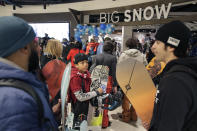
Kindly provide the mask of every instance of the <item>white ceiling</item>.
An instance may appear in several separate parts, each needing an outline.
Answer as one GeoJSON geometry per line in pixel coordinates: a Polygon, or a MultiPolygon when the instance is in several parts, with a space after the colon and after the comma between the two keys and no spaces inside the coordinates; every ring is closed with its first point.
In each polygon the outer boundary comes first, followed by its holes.
{"type": "Polygon", "coordinates": [[[109,0],[94,0],[92,1],[83,2],[71,3],[63,4],[51,5],[47,5],[47,9],[45,10],[44,10],[42,5],[36,5],[32,6],[24,5],[23,8],[20,8],[16,7],[16,10],[13,10],[11,4],[9,7],[8,5],[4,7],[5,6],[0,6],[0,17],[3,13],[6,14],[6,12],[19,13],[44,13],[61,12],[69,12],[68,8],[70,8],[81,11],[88,10],[100,9],[104,9],[108,8],[124,6],[131,5],[139,4],[153,1],[157,1],[155,0],[115,0],[117,1],[109,0]]]}
{"type": "MultiPolygon", "coordinates": [[[[73,3],[62,4],[52,5],[47,5],[47,10],[43,9],[43,5],[33,5],[35,6],[24,5],[23,8],[20,8],[16,7],[16,10],[13,10],[13,8],[11,5],[1,6],[0,7],[0,16],[6,16],[11,15],[14,13],[28,14],[31,13],[46,13],[65,12],[69,12],[68,8],[69,9],[70,8],[81,11],[87,10],[102,9],[117,7],[132,5],[144,3],[153,1],[157,1],[155,0],[114,0],[116,1],[110,0],[94,0],[92,1],[81,2],[73,3]]],[[[187,22],[189,23],[186,23],[188,27],[190,27],[191,30],[197,30],[197,23],[193,23],[187,22]]],[[[183,15],[183,12],[179,13],[173,14],[176,15],[183,15]]],[[[185,14],[186,15],[189,13],[185,14]]],[[[171,15],[173,15],[172,13],[171,15]]]]}

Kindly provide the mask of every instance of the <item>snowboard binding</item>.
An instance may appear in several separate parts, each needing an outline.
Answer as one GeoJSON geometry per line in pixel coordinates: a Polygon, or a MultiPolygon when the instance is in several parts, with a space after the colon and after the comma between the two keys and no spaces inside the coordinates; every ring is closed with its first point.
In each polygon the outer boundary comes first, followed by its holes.
{"type": "Polygon", "coordinates": [[[121,91],[118,91],[117,93],[113,95],[111,94],[109,94],[107,98],[103,99],[103,104],[107,104],[111,106],[107,107],[102,106],[102,109],[104,109],[112,111],[114,110],[121,105],[122,101],[122,99],[123,95],[121,91]]]}

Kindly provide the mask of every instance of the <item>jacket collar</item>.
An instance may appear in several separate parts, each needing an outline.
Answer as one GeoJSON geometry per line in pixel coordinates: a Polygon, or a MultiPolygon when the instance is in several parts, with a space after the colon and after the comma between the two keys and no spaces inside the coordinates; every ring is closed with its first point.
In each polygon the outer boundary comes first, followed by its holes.
{"type": "Polygon", "coordinates": [[[0,57],[0,62],[2,62],[6,64],[10,65],[19,69],[24,70],[24,69],[20,67],[16,64],[15,63],[4,58],[0,57]]]}

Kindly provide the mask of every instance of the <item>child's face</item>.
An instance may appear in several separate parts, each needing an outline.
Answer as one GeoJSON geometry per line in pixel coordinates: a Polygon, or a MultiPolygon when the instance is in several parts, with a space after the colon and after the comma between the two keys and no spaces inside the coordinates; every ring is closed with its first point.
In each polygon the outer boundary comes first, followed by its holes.
{"type": "Polygon", "coordinates": [[[88,62],[89,61],[86,60],[78,62],[78,64],[75,64],[75,66],[79,71],[83,72],[87,71],[88,67],[88,62]]]}

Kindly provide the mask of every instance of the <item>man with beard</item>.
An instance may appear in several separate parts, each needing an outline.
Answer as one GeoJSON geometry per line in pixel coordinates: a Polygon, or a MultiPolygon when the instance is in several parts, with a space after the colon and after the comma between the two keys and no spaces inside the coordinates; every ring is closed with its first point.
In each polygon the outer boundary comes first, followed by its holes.
{"type": "Polygon", "coordinates": [[[48,103],[48,101],[44,87],[45,85],[38,80],[36,76],[32,73],[39,67],[39,60],[37,47],[35,41],[35,33],[32,27],[28,25],[25,21],[19,18],[12,16],[5,16],[0,18],[0,80],[5,79],[12,79],[21,81],[25,83],[31,87],[35,91],[39,98],[43,109],[43,118],[48,121],[41,121],[44,119],[39,118],[39,114],[41,110],[39,110],[39,105],[35,99],[28,93],[23,90],[15,88],[11,86],[6,86],[0,85],[0,104],[1,102],[0,109],[0,130],[6,131],[11,130],[18,130],[22,131],[33,130],[38,131],[47,130],[57,130],[57,124],[54,118],[53,113],[48,103]]]}
{"type": "Polygon", "coordinates": [[[152,50],[156,56],[156,60],[163,61],[166,65],[161,75],[161,80],[160,80],[156,95],[154,108],[153,115],[149,131],[197,131],[196,121],[197,123],[197,87],[196,89],[197,81],[197,59],[194,57],[187,57],[187,50],[189,46],[189,40],[191,36],[190,30],[180,21],[173,21],[166,24],[159,28],[155,37],[156,38],[155,42],[152,47],[152,50]]]}

